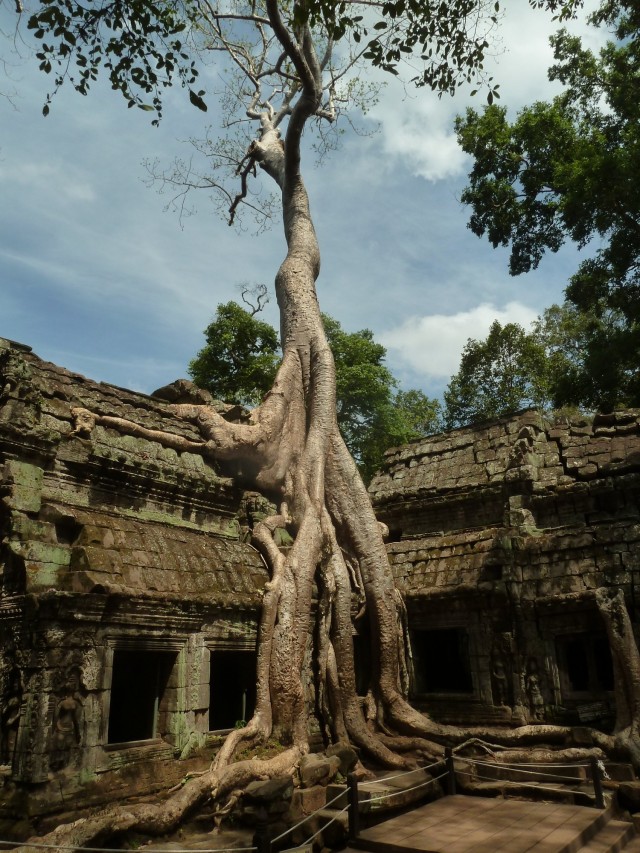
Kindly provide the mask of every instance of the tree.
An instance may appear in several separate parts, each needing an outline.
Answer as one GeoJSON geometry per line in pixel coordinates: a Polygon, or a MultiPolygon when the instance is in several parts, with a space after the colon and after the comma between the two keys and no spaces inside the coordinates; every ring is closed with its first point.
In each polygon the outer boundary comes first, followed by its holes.
{"type": "Polygon", "coordinates": [[[397,381],[383,362],[386,356],[386,348],[374,341],[372,332],[366,329],[350,333],[344,331],[338,321],[323,313],[322,320],[335,362],[337,422],[344,441],[357,463],[364,481],[368,482],[381,464],[385,449],[425,435],[438,428],[439,404],[416,389],[405,392],[399,391],[397,381]]]}
{"type": "Polygon", "coordinates": [[[621,311],[609,308],[581,310],[567,300],[561,305],[551,305],[534,324],[534,334],[547,353],[549,394],[553,408],[569,406],[592,410],[608,411],[621,406],[636,406],[640,401],[640,375],[636,355],[640,347],[640,329],[637,324],[629,324],[621,311]]]}
{"type": "MultiPolygon", "coordinates": [[[[425,435],[436,430],[439,424],[439,404],[418,390],[400,391],[396,380],[383,362],[386,356],[385,348],[374,341],[372,332],[366,329],[350,333],[344,331],[338,321],[323,313],[322,321],[334,357],[336,372],[336,401],[338,426],[347,446],[357,463],[365,482],[369,481],[382,462],[384,451],[390,447],[425,435]]],[[[205,331],[207,344],[190,363],[189,373],[199,387],[206,389],[216,398],[245,405],[256,405],[270,391],[279,362],[277,332],[268,324],[261,321],[234,302],[218,306],[215,318],[205,331]]]]}
{"type": "Polygon", "coordinates": [[[459,371],[452,378],[445,392],[445,424],[450,428],[476,422],[497,418],[529,406],[544,407],[549,397],[547,356],[545,349],[533,333],[527,333],[519,324],[509,323],[503,326],[495,320],[485,341],[469,339],[463,350],[459,371]]]}
{"type": "Polygon", "coordinates": [[[586,363],[602,377],[591,386],[583,380],[584,396],[572,401],[608,409],[615,404],[640,404],[637,358],[640,309],[640,191],[635,176],[640,172],[640,110],[636,82],[640,73],[640,15],[636,4],[622,0],[609,0],[592,17],[593,24],[613,26],[616,38],[597,55],[582,46],[581,40],[561,30],[552,40],[556,62],[548,76],[564,85],[564,92],[548,103],[538,102],[524,109],[509,123],[506,107],[489,106],[481,114],[471,109],[456,124],[460,144],[475,160],[461,199],[473,208],[469,226],[479,237],[486,234],[493,246],[511,246],[509,270],[514,276],[536,268],[547,250],[556,252],[568,238],[581,247],[595,247],[594,254],[579,265],[566,290],[567,300],[583,314],[591,332],[583,337],[586,363]],[[621,370],[602,373],[608,353],[621,361],[621,370]]]}
{"type": "Polygon", "coordinates": [[[390,394],[388,399],[378,412],[369,429],[366,446],[362,449],[360,466],[363,478],[367,483],[381,466],[386,450],[436,432],[442,428],[442,415],[440,403],[434,399],[430,399],[419,390],[411,389],[407,391],[396,390],[390,394]]]}
{"type": "MultiPolygon", "coordinates": [[[[177,67],[195,105],[204,106],[203,93],[191,90],[190,57],[182,35],[191,23],[198,48],[216,51],[236,69],[227,103],[240,111],[246,134],[217,148],[218,165],[227,165],[241,189],[234,194],[220,180],[220,190],[227,193],[232,215],[247,198],[247,184],[260,167],[280,191],[287,252],[274,280],[281,318],[282,360],[269,393],[244,423],[229,423],[208,404],[174,403],[173,414],[197,425],[202,440],[151,430],[133,422],[91,412],[81,413],[87,422],[160,441],[168,447],[212,456],[272,499],[277,511],[254,526],[253,540],[272,572],[264,594],[259,628],[256,711],[246,727],[230,733],[210,769],[162,803],[115,808],[49,834],[50,843],[78,845],[135,827],[164,833],[207,796],[223,798],[253,778],[290,773],[309,747],[307,680],[315,683],[319,720],[328,740],[353,743],[382,765],[408,766],[401,750],[413,745],[427,755],[442,755],[442,740],[462,741],[479,733],[441,725],[411,707],[403,693],[400,664],[403,657],[402,604],[397,595],[381,531],[359,472],[342,439],[337,425],[335,368],[315,292],[320,256],[301,168],[301,134],[318,122],[335,122],[350,91],[349,78],[360,59],[397,73],[403,56],[413,55],[422,70],[412,72],[419,83],[447,93],[479,70],[488,44],[486,33],[497,21],[493,3],[444,3],[427,0],[373,4],[268,0],[217,7],[209,3],[98,2],[81,6],[72,0],[52,0],[33,15],[29,23],[42,41],[43,70],[61,58],[63,79],[78,64],[85,89],[104,57],[113,82],[135,104],[135,92],[152,95],[151,110],[163,83],[154,70],[160,61],[168,83],[177,67]],[[376,711],[372,727],[367,725],[356,692],[352,635],[352,602],[363,595],[371,629],[372,684],[370,700],[376,711]],[[232,762],[238,747],[250,747],[272,734],[285,748],[275,758],[232,762]],[[284,554],[277,546],[273,532],[285,527],[295,542],[284,554]],[[315,647],[311,660],[306,647],[311,636],[315,647]]],[[[530,727],[508,732],[490,732],[490,737],[506,743],[531,740],[530,727]]],[[[561,744],[570,732],[564,727],[541,726],[536,733],[561,744]]],[[[554,8],[574,5],[534,0],[534,4],[554,8]]],[[[594,732],[595,742],[610,745],[611,739],[594,732]]]]}
{"type": "Polygon", "coordinates": [[[258,319],[235,302],[218,305],[214,320],[205,329],[206,344],[189,364],[189,374],[198,386],[210,392],[214,398],[251,407],[259,403],[272,386],[279,364],[279,344],[277,332],[271,325],[258,319]]]}
{"type": "Polygon", "coordinates": [[[568,300],[561,305],[553,304],[534,323],[529,333],[516,323],[503,326],[495,321],[485,341],[469,339],[463,351],[459,370],[452,378],[444,395],[446,405],[444,421],[448,428],[495,418],[528,406],[557,409],[566,408],[610,410],[616,405],[633,405],[639,392],[638,383],[639,374],[629,349],[634,344],[631,331],[621,314],[610,309],[601,312],[580,310],[568,300]]]}

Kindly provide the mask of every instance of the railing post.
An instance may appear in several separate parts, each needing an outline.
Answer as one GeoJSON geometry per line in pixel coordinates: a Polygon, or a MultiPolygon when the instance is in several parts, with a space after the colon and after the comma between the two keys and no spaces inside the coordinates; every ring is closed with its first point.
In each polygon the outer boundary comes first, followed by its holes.
{"type": "Polygon", "coordinates": [[[605,805],[604,800],[604,796],[602,784],[602,777],[598,761],[593,755],[590,759],[591,771],[595,797],[595,807],[599,809],[604,809],[605,805]]]}
{"type": "Polygon", "coordinates": [[[272,849],[271,839],[268,827],[268,817],[265,807],[259,807],[256,817],[256,830],[253,837],[253,845],[256,849],[257,853],[271,853],[272,849]]]}
{"type": "Polygon", "coordinates": [[[355,773],[349,773],[347,776],[348,815],[349,840],[355,840],[359,834],[360,828],[360,819],[358,789],[358,781],[355,773]]]}
{"type": "Polygon", "coordinates": [[[456,795],[456,785],[453,752],[452,748],[446,746],[445,751],[445,762],[447,773],[447,791],[448,795],[456,795]]]}

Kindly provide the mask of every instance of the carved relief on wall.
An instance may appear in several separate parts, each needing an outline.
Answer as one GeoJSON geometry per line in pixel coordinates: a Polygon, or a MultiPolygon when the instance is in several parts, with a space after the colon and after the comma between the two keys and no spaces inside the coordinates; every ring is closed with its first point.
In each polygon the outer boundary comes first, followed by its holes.
{"type": "Polygon", "coordinates": [[[509,706],[509,696],[507,676],[504,663],[500,657],[494,657],[492,663],[492,682],[493,700],[495,705],[503,707],[509,706]]]}
{"type": "Polygon", "coordinates": [[[13,761],[17,739],[22,707],[22,697],[23,691],[21,675],[19,669],[14,666],[9,673],[2,692],[2,704],[0,714],[0,764],[10,765],[13,761]]]}
{"type": "MultiPolygon", "coordinates": [[[[241,505],[239,518],[241,533],[241,542],[251,542],[253,529],[257,524],[270,516],[275,515],[278,511],[275,505],[259,493],[253,492],[246,492],[241,505]]],[[[273,532],[273,537],[276,544],[281,547],[291,546],[293,539],[286,529],[282,527],[276,527],[273,532]]]]}
{"type": "Polygon", "coordinates": [[[513,669],[513,657],[511,653],[512,637],[507,631],[497,637],[491,653],[491,682],[494,706],[509,708],[513,707],[512,673],[513,669]]]}
{"type": "Polygon", "coordinates": [[[536,658],[532,657],[528,661],[525,679],[525,688],[528,701],[531,719],[535,721],[540,721],[544,720],[545,714],[545,702],[542,691],[542,677],[539,671],[538,663],[536,658]]]}
{"type": "Polygon", "coordinates": [[[55,694],[50,747],[49,768],[54,771],[60,771],[72,763],[73,753],[80,746],[83,715],[83,700],[80,692],[81,682],[81,672],[78,666],[73,665],[64,671],[59,671],[57,680],[58,686],[54,685],[55,694]]]}

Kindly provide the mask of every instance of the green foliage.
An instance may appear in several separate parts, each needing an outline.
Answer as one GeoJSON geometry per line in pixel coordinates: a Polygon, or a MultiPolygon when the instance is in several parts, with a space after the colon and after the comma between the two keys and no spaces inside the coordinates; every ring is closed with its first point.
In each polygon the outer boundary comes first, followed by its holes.
{"type": "Polygon", "coordinates": [[[418,390],[402,391],[398,389],[398,383],[384,363],[386,349],[374,341],[372,332],[366,329],[351,333],[345,332],[337,321],[324,314],[323,321],[336,365],[337,418],[342,436],[359,466],[365,482],[369,481],[381,464],[385,450],[427,434],[438,429],[440,412],[437,401],[431,400],[418,390]]]}
{"type": "Polygon", "coordinates": [[[205,330],[206,344],[189,364],[189,374],[197,385],[209,391],[215,398],[248,406],[256,406],[271,387],[279,362],[279,344],[277,332],[269,324],[259,320],[236,303],[232,301],[218,306],[215,318],[205,330]]]}
{"type": "Polygon", "coordinates": [[[616,408],[640,406],[640,368],[637,358],[640,347],[640,330],[637,324],[629,324],[621,312],[604,308],[600,310],[581,310],[567,300],[562,306],[552,305],[535,324],[535,336],[544,347],[548,357],[548,379],[553,408],[576,407],[592,410],[610,411],[616,408]]]}
{"type": "Polygon", "coordinates": [[[458,373],[453,376],[445,393],[445,425],[449,428],[500,417],[529,406],[544,407],[549,399],[549,381],[547,356],[544,347],[533,333],[527,333],[519,324],[509,323],[503,326],[497,320],[492,324],[488,337],[482,342],[470,338],[464,348],[458,373]]]}
{"type": "Polygon", "coordinates": [[[597,56],[564,30],[552,39],[556,62],[548,76],[564,84],[564,92],[549,103],[536,103],[520,112],[511,123],[504,108],[490,106],[480,114],[471,110],[455,124],[461,145],[475,160],[462,200],[473,208],[469,226],[479,236],[486,235],[493,246],[511,246],[509,270],[514,276],[537,267],[546,251],[556,252],[567,239],[581,247],[594,248],[594,254],[581,263],[567,286],[566,321],[578,325],[575,332],[582,348],[580,358],[564,363],[567,372],[563,380],[557,372],[557,398],[590,407],[610,408],[616,405],[640,405],[637,353],[640,334],[640,101],[637,90],[640,77],[640,11],[635,3],[615,0],[603,3],[592,21],[613,28],[618,40],[608,43],[597,56]]]}
{"type": "MultiPolygon", "coordinates": [[[[113,89],[121,92],[130,107],[134,106],[157,113],[156,124],[160,117],[162,104],[161,90],[178,80],[183,87],[188,89],[191,102],[200,109],[207,110],[202,97],[205,91],[195,92],[191,87],[197,77],[196,58],[192,57],[187,46],[188,34],[197,16],[197,5],[188,2],[157,0],[103,0],[86,4],[68,0],[40,0],[39,6],[29,17],[27,26],[40,43],[40,49],[36,53],[40,69],[46,73],[55,73],[55,92],[67,79],[80,94],[86,95],[103,67],[113,89]]],[[[49,111],[52,94],[50,94],[43,110],[45,116],[49,111]]]]}
{"type": "MultiPolygon", "coordinates": [[[[156,112],[159,121],[162,107],[162,89],[177,81],[188,90],[190,103],[205,111],[204,90],[193,91],[201,53],[215,47],[209,38],[220,20],[234,18],[262,26],[268,25],[269,2],[235,2],[223,8],[196,0],[94,0],[85,4],[72,0],[40,0],[28,15],[28,26],[42,46],[37,55],[42,71],[55,74],[55,92],[67,79],[80,93],[85,95],[103,67],[113,88],[123,94],[129,105],[156,112]]],[[[279,14],[291,32],[299,32],[301,25],[309,22],[316,38],[351,41],[367,62],[396,75],[408,59],[414,83],[441,93],[453,93],[462,83],[478,80],[488,85],[490,103],[497,94],[497,86],[484,76],[483,65],[492,34],[499,21],[500,5],[494,0],[468,0],[449,4],[436,0],[387,0],[380,4],[315,0],[308,2],[278,3],[279,14]]],[[[581,0],[529,0],[530,5],[556,12],[559,18],[571,17],[581,0]]],[[[52,96],[47,97],[46,115],[52,96]]]]}
{"type": "MultiPolygon", "coordinates": [[[[345,332],[336,320],[323,314],[323,320],[336,365],[337,403],[337,417],[340,431],[367,481],[380,465],[385,450],[391,446],[401,444],[436,430],[439,426],[439,405],[418,390],[400,391],[397,382],[384,363],[386,349],[374,341],[372,332],[367,329],[352,333],[345,332]]],[[[251,406],[256,405],[271,387],[279,361],[277,333],[270,325],[261,321],[233,301],[219,306],[216,316],[205,332],[207,343],[190,364],[189,372],[196,384],[210,391],[216,398],[251,406]]]]}

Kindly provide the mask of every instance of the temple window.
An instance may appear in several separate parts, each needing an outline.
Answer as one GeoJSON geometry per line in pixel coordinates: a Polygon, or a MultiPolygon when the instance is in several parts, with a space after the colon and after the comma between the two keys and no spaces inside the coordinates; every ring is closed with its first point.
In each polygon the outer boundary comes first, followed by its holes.
{"type": "Polygon", "coordinates": [[[577,694],[596,694],[613,690],[613,670],[611,656],[607,637],[603,634],[584,633],[557,637],[556,644],[558,664],[563,694],[567,697],[577,694]]]}
{"type": "Polygon", "coordinates": [[[244,721],[250,720],[254,711],[256,699],[256,650],[215,650],[211,650],[209,730],[214,731],[229,729],[244,721]]]}
{"type": "Polygon", "coordinates": [[[108,727],[108,744],[148,740],[164,735],[167,712],[166,705],[167,684],[177,659],[177,653],[152,650],[130,649],[114,649],[108,727]]]}
{"type": "Polygon", "coordinates": [[[464,629],[458,627],[429,630],[414,630],[411,634],[415,688],[415,693],[471,693],[473,689],[470,667],[468,632],[464,629]]]}

